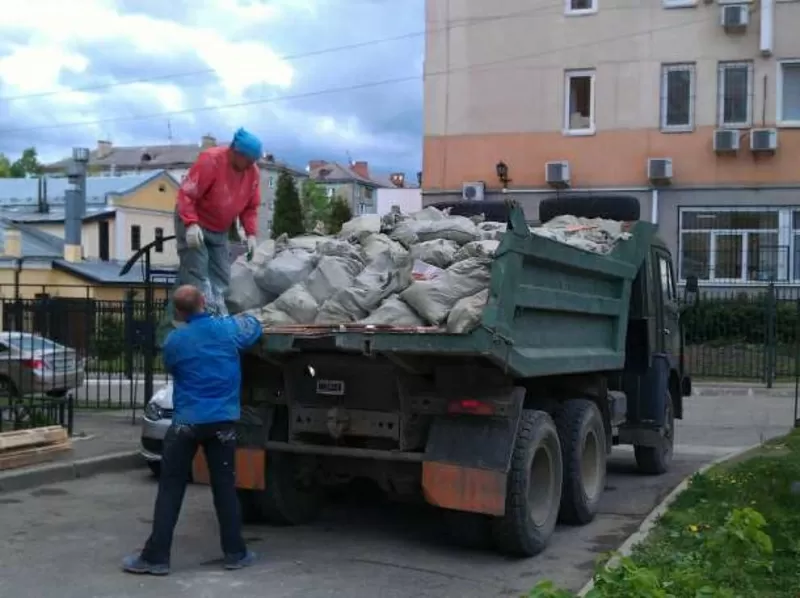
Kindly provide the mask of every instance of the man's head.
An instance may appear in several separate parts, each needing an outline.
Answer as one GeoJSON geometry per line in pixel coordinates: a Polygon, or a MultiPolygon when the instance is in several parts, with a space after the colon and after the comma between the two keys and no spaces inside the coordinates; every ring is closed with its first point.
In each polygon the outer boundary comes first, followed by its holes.
{"type": "Polygon", "coordinates": [[[205,299],[203,293],[195,287],[191,285],[182,285],[175,292],[173,300],[177,319],[181,321],[187,321],[190,316],[201,313],[205,310],[205,299]]]}
{"type": "Polygon", "coordinates": [[[235,133],[231,145],[231,163],[234,169],[239,172],[243,172],[252,166],[262,155],[262,145],[259,139],[254,135],[243,128],[239,128],[235,133]]]}

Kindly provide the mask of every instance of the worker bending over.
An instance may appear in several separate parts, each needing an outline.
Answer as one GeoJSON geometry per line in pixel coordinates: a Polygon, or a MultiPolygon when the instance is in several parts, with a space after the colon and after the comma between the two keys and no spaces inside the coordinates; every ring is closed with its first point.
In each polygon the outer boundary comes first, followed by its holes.
{"type": "Polygon", "coordinates": [[[256,555],[247,549],[241,533],[241,515],[235,484],[235,423],[240,417],[240,396],[241,374],[239,352],[254,345],[262,335],[261,324],[252,316],[242,315],[211,318],[205,309],[205,297],[195,286],[185,285],[178,288],[174,295],[176,317],[187,324],[169,333],[163,348],[163,362],[173,380],[174,417],[164,440],[160,477],[151,534],[140,554],[127,557],[123,562],[123,569],[131,573],[165,575],[169,573],[172,540],[198,446],[203,447],[208,466],[216,513],[219,524],[225,569],[237,569],[251,564],[256,555]]]}

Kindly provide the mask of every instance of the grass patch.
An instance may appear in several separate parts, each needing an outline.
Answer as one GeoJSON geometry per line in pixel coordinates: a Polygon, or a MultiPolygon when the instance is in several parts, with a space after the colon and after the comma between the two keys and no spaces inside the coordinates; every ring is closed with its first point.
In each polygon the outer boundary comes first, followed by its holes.
{"type": "MultiPolygon", "coordinates": [[[[747,458],[719,466],[702,475],[696,475],[687,490],[681,494],[657,524],[653,533],[616,567],[609,570],[599,567],[595,577],[595,587],[588,598],[797,598],[800,587],[800,440],[800,431],[796,431],[783,438],[771,441],[747,454],[747,458]]],[[[568,598],[574,596],[544,581],[529,594],[529,598],[568,598]]]]}

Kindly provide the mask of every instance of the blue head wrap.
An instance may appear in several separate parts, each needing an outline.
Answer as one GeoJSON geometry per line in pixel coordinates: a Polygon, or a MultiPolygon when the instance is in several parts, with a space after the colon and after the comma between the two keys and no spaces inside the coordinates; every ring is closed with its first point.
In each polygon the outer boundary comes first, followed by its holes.
{"type": "Polygon", "coordinates": [[[232,144],[233,149],[254,161],[259,160],[262,156],[262,145],[260,140],[254,135],[243,128],[240,128],[235,132],[232,144]]]}

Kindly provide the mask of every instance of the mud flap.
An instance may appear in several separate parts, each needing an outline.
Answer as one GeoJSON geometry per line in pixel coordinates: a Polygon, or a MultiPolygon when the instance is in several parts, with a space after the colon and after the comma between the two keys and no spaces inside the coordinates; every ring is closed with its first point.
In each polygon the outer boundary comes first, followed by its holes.
{"type": "Polygon", "coordinates": [[[454,510],[500,516],[505,513],[507,478],[523,405],[525,390],[516,387],[511,394],[511,404],[505,417],[490,417],[478,415],[439,416],[432,423],[426,447],[422,469],[422,484],[424,496],[427,502],[435,506],[454,510]]]}
{"type": "Polygon", "coordinates": [[[662,437],[660,431],[664,424],[666,392],[669,387],[670,363],[666,355],[654,353],[651,365],[643,376],[638,377],[638,391],[635,395],[639,398],[633,403],[628,402],[628,421],[619,429],[619,443],[646,446],[658,446],[662,437]]]}
{"type": "MultiPolygon", "coordinates": [[[[240,447],[236,449],[235,457],[236,487],[241,489],[256,490],[265,490],[265,477],[266,451],[260,448],[240,447]]],[[[195,483],[206,485],[210,484],[210,477],[204,451],[201,446],[195,455],[192,467],[193,479],[195,483]]]]}

